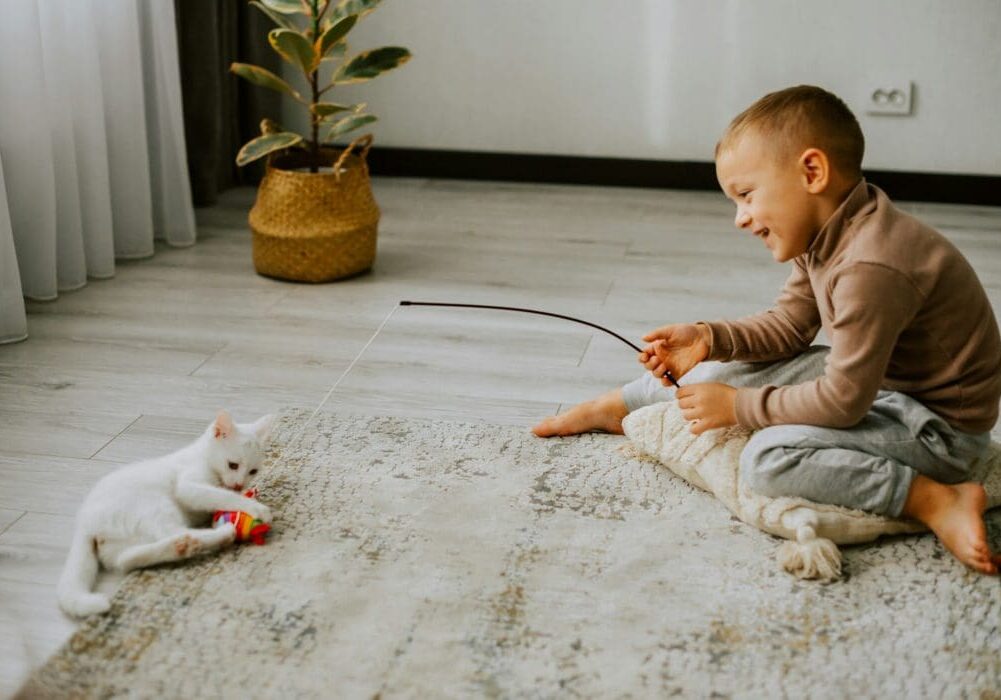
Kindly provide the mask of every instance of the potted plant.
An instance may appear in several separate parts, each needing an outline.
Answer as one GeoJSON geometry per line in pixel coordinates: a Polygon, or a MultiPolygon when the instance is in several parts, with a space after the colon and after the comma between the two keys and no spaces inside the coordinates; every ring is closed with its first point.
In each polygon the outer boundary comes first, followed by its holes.
{"type": "Polygon", "coordinates": [[[299,281],[322,282],[357,274],[370,268],[374,262],[379,211],[372,194],[366,159],[372,140],[371,134],[360,136],[343,149],[336,148],[333,141],[376,120],[375,116],[364,111],[366,104],[339,104],[330,99],[334,87],[367,81],[406,62],[412,54],[403,47],[384,47],[349,56],[345,38],[357,21],[374,10],[380,0],[250,0],[277,25],[268,35],[270,45],[283,59],[302,72],[311,91],[304,96],[281,77],[259,66],[233,62],[230,71],[250,82],[283,93],[307,108],[310,118],[309,139],[283,128],[268,118],[261,123],[262,134],[243,145],[236,158],[239,167],[262,157],[268,157],[267,169],[248,219],[253,236],[253,257],[256,270],[262,275],[299,281]]]}

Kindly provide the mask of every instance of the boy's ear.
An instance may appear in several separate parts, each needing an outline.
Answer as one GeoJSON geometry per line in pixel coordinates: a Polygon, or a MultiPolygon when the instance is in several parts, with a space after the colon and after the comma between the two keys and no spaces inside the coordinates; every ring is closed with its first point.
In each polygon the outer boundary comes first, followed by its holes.
{"type": "Polygon", "coordinates": [[[800,156],[798,161],[805,188],[810,194],[819,194],[826,190],[831,176],[829,159],[823,151],[817,148],[807,148],[800,156]]]}
{"type": "Polygon", "coordinates": [[[261,444],[266,443],[270,436],[273,427],[275,416],[269,413],[251,424],[251,430],[261,444]]]}
{"type": "Polygon", "coordinates": [[[212,426],[213,431],[213,435],[216,439],[227,438],[234,433],[235,427],[231,417],[226,410],[220,410],[212,426]]]}

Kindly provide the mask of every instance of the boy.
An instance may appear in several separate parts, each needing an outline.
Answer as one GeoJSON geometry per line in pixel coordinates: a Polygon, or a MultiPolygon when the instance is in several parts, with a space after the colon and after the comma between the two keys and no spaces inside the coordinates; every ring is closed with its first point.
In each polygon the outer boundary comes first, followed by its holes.
{"type": "Polygon", "coordinates": [[[967,480],[971,464],[986,451],[1001,399],[1001,336],[986,293],[966,259],[946,238],[893,206],[884,193],[861,178],[864,139],[855,117],[839,98],[817,87],[799,86],[766,95],[732,121],[716,148],[716,171],[723,191],[737,206],[735,225],[761,239],[777,262],[792,261],[792,272],[772,310],[739,320],[667,325],[648,334],[639,361],[651,371],[628,385],[542,422],[533,429],[538,436],[568,435],[597,429],[620,434],[622,417],[638,407],[675,396],[693,433],[737,424],[757,430],[741,457],[741,475],[750,488],[770,496],[790,495],[924,522],[962,563],[985,574],[997,574],[1001,559],[988,546],[983,515],[987,502],[982,485],[967,480]],[[663,377],[666,370],[688,380],[675,392],[663,377]],[[823,326],[832,348],[809,345],[823,326]]]}

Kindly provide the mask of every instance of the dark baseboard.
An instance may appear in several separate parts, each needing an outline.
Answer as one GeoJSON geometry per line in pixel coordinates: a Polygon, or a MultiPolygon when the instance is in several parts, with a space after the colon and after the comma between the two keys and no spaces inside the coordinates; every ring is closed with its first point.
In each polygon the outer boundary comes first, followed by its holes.
{"type": "MultiPolygon", "coordinates": [[[[368,154],[371,172],[377,175],[482,180],[701,190],[719,190],[713,163],[698,161],[675,161],[439,150],[389,147],[376,147],[368,154]]],[[[973,175],[867,170],[864,176],[897,200],[956,203],[1001,206],[1001,176],[973,175]]]]}

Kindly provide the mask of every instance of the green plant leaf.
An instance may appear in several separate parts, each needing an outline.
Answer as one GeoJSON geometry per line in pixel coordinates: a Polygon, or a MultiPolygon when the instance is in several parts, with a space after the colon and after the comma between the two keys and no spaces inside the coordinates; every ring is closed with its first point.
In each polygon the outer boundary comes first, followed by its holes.
{"type": "Polygon", "coordinates": [[[230,68],[231,72],[255,84],[287,94],[301,102],[303,101],[301,95],[286,82],[271,72],[263,68],[249,64],[239,63],[233,63],[230,68]]]}
{"type": "Polygon", "coordinates": [[[325,30],[315,46],[316,53],[322,57],[333,47],[350,31],[357,21],[357,15],[348,15],[325,30]]]}
{"type": "Polygon", "coordinates": [[[383,47],[358,54],[337,71],[333,80],[333,84],[348,84],[364,82],[373,78],[406,62],[411,58],[411,53],[404,47],[383,47]]]}
{"type": "Polygon", "coordinates": [[[333,9],[331,13],[330,20],[335,22],[349,15],[357,15],[359,20],[374,10],[381,0],[341,0],[333,9]]]}
{"type": "Polygon", "coordinates": [[[344,111],[358,111],[359,107],[364,105],[344,105],[326,102],[321,102],[311,105],[310,110],[316,115],[322,118],[344,111]]]}
{"type": "Polygon", "coordinates": [[[236,158],[237,166],[243,166],[274,151],[289,147],[302,141],[302,136],[291,132],[279,132],[281,133],[263,135],[249,141],[241,148],[236,158]]]}
{"type": "Polygon", "coordinates": [[[355,115],[343,118],[333,124],[327,133],[326,140],[331,141],[337,137],[373,122],[377,120],[377,116],[368,114],[370,115],[355,115]]]}
{"type": "Polygon", "coordinates": [[[283,29],[273,29],[268,36],[269,42],[275,51],[291,64],[301,68],[307,75],[313,71],[316,58],[313,47],[309,40],[298,31],[283,29]]]}
{"type": "Polygon", "coordinates": [[[283,15],[270,9],[258,0],[251,0],[250,4],[256,7],[278,25],[282,28],[294,30],[297,28],[294,23],[283,15]]]}
{"type": "Polygon", "coordinates": [[[265,6],[274,11],[283,14],[308,14],[308,10],[300,0],[261,0],[265,6]]]}

